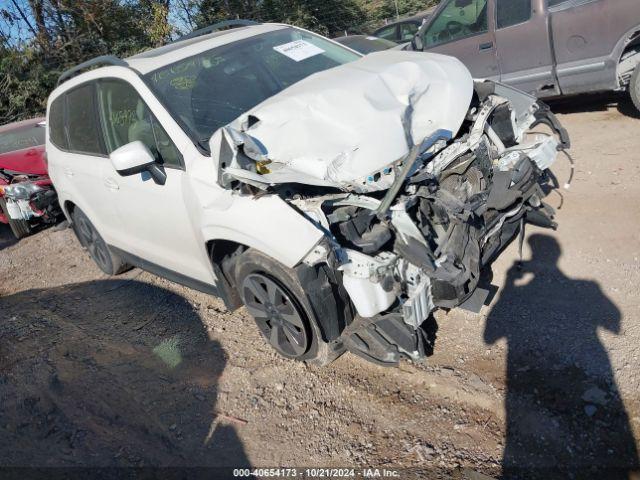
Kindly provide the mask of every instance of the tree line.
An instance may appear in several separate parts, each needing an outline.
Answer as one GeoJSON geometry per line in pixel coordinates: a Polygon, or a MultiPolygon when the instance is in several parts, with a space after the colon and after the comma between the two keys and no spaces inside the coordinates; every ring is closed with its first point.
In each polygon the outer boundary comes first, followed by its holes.
{"type": "Polygon", "coordinates": [[[424,10],[433,4],[435,0],[4,0],[0,5],[0,125],[44,114],[48,95],[55,85],[60,74],[67,69],[90,58],[106,54],[126,57],[141,51],[162,45],[191,31],[223,20],[241,18],[264,22],[278,22],[292,24],[329,36],[336,36],[348,33],[368,33],[387,19],[424,10]]]}

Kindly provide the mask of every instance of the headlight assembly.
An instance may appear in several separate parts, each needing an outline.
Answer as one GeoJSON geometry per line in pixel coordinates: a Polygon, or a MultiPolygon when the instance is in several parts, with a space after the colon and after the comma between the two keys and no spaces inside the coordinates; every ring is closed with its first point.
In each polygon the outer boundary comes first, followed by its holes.
{"type": "Polygon", "coordinates": [[[30,182],[22,182],[3,187],[5,196],[12,199],[17,200],[29,200],[33,194],[43,190],[40,186],[30,182]]]}

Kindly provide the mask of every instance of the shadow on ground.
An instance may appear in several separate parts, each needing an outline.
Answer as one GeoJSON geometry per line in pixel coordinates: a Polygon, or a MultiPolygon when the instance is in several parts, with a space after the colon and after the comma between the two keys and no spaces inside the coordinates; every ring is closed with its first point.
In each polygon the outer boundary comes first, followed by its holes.
{"type": "Polygon", "coordinates": [[[639,468],[637,448],[606,350],[597,335],[600,328],[620,335],[621,314],[595,282],[568,278],[559,269],[557,263],[561,255],[561,248],[554,237],[535,235],[530,238],[532,260],[524,264],[522,270],[515,264],[508,273],[508,279],[498,302],[488,316],[484,340],[490,345],[504,337],[507,342],[506,440],[503,462],[504,478],[524,479],[529,478],[629,479],[629,472],[639,468]]]}
{"type": "Polygon", "coordinates": [[[218,343],[210,340],[197,313],[185,299],[161,288],[131,280],[108,280],[73,285],[47,290],[35,290],[0,298],[0,462],[1,466],[76,467],[150,466],[155,467],[237,467],[249,464],[236,431],[237,426],[217,414],[218,380],[226,364],[226,354],[218,343]]]}
{"type": "Polygon", "coordinates": [[[612,108],[616,108],[620,114],[633,118],[640,119],[640,112],[636,109],[627,92],[608,92],[606,93],[594,93],[569,96],[547,101],[554,113],[567,114],[590,112],[605,112],[612,108]]]}

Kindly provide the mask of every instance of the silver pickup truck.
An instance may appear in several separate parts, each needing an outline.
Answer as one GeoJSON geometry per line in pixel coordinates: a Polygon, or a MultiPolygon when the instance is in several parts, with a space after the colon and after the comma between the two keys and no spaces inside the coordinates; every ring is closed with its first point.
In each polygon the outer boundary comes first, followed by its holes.
{"type": "Polygon", "coordinates": [[[497,80],[540,97],[550,97],[598,91],[629,91],[636,107],[640,109],[640,0],[444,0],[414,38],[410,49],[452,55],[463,61],[475,77],[497,80]]]}

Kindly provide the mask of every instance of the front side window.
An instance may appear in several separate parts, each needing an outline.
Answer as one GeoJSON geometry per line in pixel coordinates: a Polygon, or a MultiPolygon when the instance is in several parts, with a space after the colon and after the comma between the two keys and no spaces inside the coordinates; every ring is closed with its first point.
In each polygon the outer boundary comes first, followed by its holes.
{"type": "Polygon", "coordinates": [[[5,132],[0,134],[0,154],[8,153],[38,146],[44,145],[45,141],[45,129],[43,126],[33,125],[5,132]]]}
{"type": "Polygon", "coordinates": [[[496,8],[497,28],[500,29],[526,22],[531,18],[532,10],[531,0],[498,0],[496,8]]]}
{"type": "Polygon", "coordinates": [[[67,102],[67,127],[68,147],[70,151],[92,155],[104,155],[105,153],[102,142],[95,102],[95,83],[89,83],[71,90],[66,94],[67,102]]]}
{"type": "Polygon", "coordinates": [[[432,46],[461,39],[467,37],[488,31],[488,25],[487,0],[449,0],[445,8],[441,10],[438,16],[433,22],[425,34],[424,43],[427,46],[432,46]]]}
{"type": "Polygon", "coordinates": [[[105,140],[108,154],[119,148],[134,141],[140,141],[148,147],[158,162],[166,166],[181,167],[182,159],[180,152],[132,85],[121,80],[111,79],[100,80],[98,87],[98,95],[101,119],[105,130],[105,140]]]}
{"type": "Polygon", "coordinates": [[[231,122],[260,103],[301,80],[315,73],[357,60],[362,57],[350,50],[318,36],[292,28],[286,28],[222,46],[149,73],[145,77],[147,82],[177,121],[204,150],[208,150],[208,142],[215,131],[231,122]]]}

